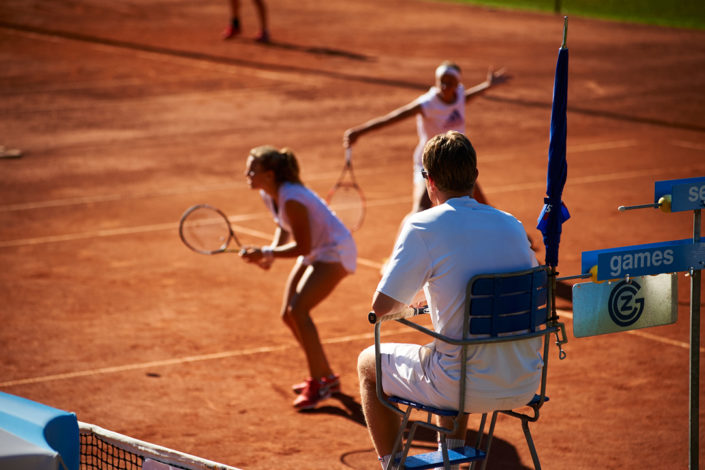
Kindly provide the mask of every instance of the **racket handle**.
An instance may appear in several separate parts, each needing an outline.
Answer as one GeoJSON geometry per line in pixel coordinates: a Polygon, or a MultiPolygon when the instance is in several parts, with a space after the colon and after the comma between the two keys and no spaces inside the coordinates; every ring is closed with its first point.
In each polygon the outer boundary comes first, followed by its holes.
{"type": "Polygon", "coordinates": [[[346,166],[350,166],[351,165],[352,153],[352,148],[350,147],[346,147],[345,152],[345,162],[346,166]]]}

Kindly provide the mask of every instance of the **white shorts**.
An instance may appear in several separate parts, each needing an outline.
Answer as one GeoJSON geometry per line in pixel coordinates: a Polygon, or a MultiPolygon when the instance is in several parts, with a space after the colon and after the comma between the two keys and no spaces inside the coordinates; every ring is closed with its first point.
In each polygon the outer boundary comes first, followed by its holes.
{"type": "MultiPolygon", "coordinates": [[[[459,386],[456,375],[455,381],[436,365],[439,353],[435,352],[432,344],[426,345],[391,343],[381,343],[382,388],[385,394],[392,395],[444,409],[457,409],[459,402],[459,386]]],[[[513,409],[527,404],[533,397],[536,390],[536,383],[529,388],[522,390],[504,391],[504,393],[485,393],[467,390],[465,400],[465,411],[469,413],[481,413],[501,409],[513,409]]],[[[374,355],[374,345],[370,350],[374,355]]]]}

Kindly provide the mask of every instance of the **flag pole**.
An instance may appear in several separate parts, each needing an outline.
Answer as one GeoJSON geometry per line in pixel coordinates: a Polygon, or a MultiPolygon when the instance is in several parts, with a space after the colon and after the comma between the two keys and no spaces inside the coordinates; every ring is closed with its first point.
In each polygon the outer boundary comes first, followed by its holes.
{"type": "Polygon", "coordinates": [[[561,46],[561,49],[565,49],[566,47],[567,38],[568,18],[567,16],[564,16],[564,23],[563,38],[561,46]]]}
{"type": "MultiPolygon", "coordinates": [[[[551,297],[550,299],[551,303],[550,308],[552,321],[557,322],[559,318],[557,313],[556,300],[557,277],[559,273],[557,271],[557,262],[556,265],[549,266],[549,275],[551,286],[551,297]]],[[[567,41],[568,16],[564,16],[564,23],[562,41],[560,49],[566,49],[567,41]]],[[[566,355],[562,348],[563,340],[562,342],[559,336],[556,332],[556,344],[559,349],[559,358],[564,359],[566,355]]],[[[559,217],[559,214],[554,214],[554,217],[559,217]]],[[[561,211],[562,209],[559,205],[558,210],[561,211]]]]}

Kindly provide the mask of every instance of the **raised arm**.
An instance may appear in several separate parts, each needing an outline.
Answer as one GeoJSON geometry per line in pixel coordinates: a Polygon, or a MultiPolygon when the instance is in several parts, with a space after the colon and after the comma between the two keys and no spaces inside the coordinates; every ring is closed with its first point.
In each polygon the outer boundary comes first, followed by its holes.
{"type": "Polygon", "coordinates": [[[421,109],[419,104],[415,101],[396,109],[385,115],[377,118],[372,119],[360,125],[346,130],[343,139],[343,144],[346,148],[353,144],[360,136],[374,130],[382,128],[400,121],[419,113],[421,109]]]}
{"type": "Polygon", "coordinates": [[[510,77],[505,74],[505,69],[493,70],[491,67],[488,71],[486,80],[472,87],[465,90],[465,97],[466,103],[473,98],[478,96],[493,86],[500,84],[508,80],[510,77]]]}

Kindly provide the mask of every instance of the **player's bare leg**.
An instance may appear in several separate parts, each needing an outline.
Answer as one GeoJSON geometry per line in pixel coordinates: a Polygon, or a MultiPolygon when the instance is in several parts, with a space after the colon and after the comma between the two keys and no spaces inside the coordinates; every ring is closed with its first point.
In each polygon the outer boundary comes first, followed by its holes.
{"type": "Polygon", "coordinates": [[[270,39],[269,35],[268,20],[267,9],[264,0],[254,0],[255,5],[260,23],[260,31],[256,37],[256,41],[267,43],[270,39]]]}
{"type": "Polygon", "coordinates": [[[229,39],[239,35],[240,33],[240,21],[239,17],[240,5],[240,0],[229,0],[230,8],[230,23],[227,28],[223,31],[222,35],[223,39],[229,39]]]}
{"type": "Polygon", "coordinates": [[[281,315],[282,320],[292,333],[302,347],[304,346],[299,336],[298,329],[295,325],[292,317],[289,313],[289,307],[292,299],[296,293],[296,290],[300,280],[307,268],[307,266],[303,265],[300,260],[298,260],[290,273],[286,283],[280,315],[281,315]]]}
{"type": "Polygon", "coordinates": [[[293,325],[305,353],[311,377],[318,378],[331,375],[332,371],[324,351],[315,325],[310,315],[311,310],[329,295],[340,281],[346,276],[347,272],[340,263],[331,263],[317,262],[307,268],[299,279],[296,291],[289,304],[286,321],[293,325]]]}

